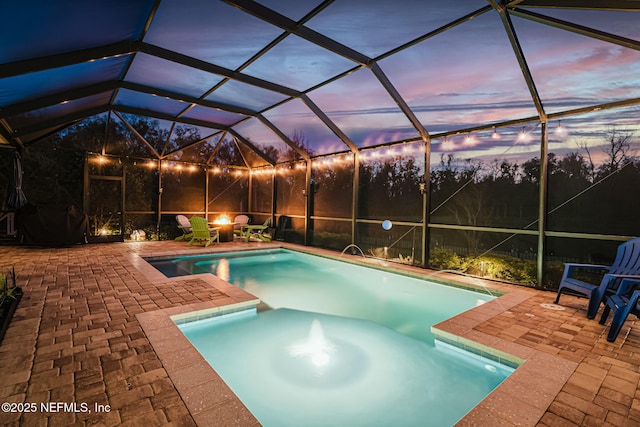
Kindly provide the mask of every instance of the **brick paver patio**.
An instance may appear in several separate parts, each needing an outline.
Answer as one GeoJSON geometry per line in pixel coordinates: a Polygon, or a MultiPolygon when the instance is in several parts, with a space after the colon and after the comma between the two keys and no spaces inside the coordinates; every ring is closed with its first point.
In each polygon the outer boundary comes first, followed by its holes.
{"type": "MultiPolygon", "coordinates": [[[[84,245],[67,248],[0,247],[0,269],[15,266],[19,284],[26,292],[0,347],[0,403],[76,402],[77,412],[65,408],[19,413],[0,412],[0,424],[36,426],[107,425],[151,426],[156,425],[258,425],[232,393],[223,390],[208,409],[198,409],[202,403],[187,382],[197,380],[200,388],[227,389],[223,382],[175,375],[188,363],[201,363],[186,352],[177,354],[160,328],[164,315],[180,312],[185,307],[215,307],[249,300],[246,294],[199,276],[169,280],[148,271],[136,255],[161,255],[182,252],[193,253],[244,246],[237,243],[223,244],[215,248],[187,248],[184,243],[168,241],[84,245]],[[170,360],[178,354],[184,355],[177,361],[170,360]],[[84,412],[81,403],[92,412],[84,412]]],[[[606,342],[606,327],[586,318],[586,300],[563,296],[563,311],[552,305],[554,294],[515,287],[496,286],[514,292],[439,325],[443,331],[494,346],[527,361],[509,379],[461,421],[460,425],[619,426],[640,426],[640,329],[635,321],[628,321],[615,344],[606,342]]]]}

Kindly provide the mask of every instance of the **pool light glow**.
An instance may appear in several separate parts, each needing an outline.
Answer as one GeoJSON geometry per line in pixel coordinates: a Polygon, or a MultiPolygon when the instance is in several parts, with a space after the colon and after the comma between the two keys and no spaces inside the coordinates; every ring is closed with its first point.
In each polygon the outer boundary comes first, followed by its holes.
{"type": "Polygon", "coordinates": [[[311,362],[315,367],[319,368],[327,366],[331,360],[331,354],[335,351],[335,347],[330,341],[326,339],[325,335],[319,320],[315,319],[312,323],[309,333],[306,339],[301,342],[293,343],[289,348],[289,355],[296,357],[308,357],[311,362]]]}

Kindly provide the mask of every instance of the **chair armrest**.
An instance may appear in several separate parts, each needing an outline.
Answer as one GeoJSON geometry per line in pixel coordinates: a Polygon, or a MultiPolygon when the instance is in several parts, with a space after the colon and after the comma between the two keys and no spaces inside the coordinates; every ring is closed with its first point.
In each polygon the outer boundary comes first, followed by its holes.
{"type": "Polygon", "coordinates": [[[572,277],[573,270],[578,269],[592,269],[596,270],[609,271],[610,266],[591,264],[569,263],[565,263],[565,268],[563,273],[562,280],[572,277]]]}
{"type": "Polygon", "coordinates": [[[565,263],[565,269],[570,268],[570,269],[579,268],[598,269],[609,270],[610,266],[591,264],[570,263],[565,263]]]}
{"type": "Polygon", "coordinates": [[[640,290],[636,289],[632,294],[629,300],[629,303],[635,305],[637,304],[640,298],[640,290]]]}
{"type": "Polygon", "coordinates": [[[620,296],[623,302],[626,302],[626,306],[627,306],[629,311],[627,312],[632,312],[637,313],[637,307],[636,307],[640,298],[640,290],[636,289],[628,298],[628,299],[624,296],[620,296]]]}
{"type": "Polygon", "coordinates": [[[640,281],[640,275],[628,274],[607,273],[606,275],[605,273],[605,277],[610,277],[616,279],[634,279],[640,281]]]}
{"type": "MultiPolygon", "coordinates": [[[[636,275],[630,275],[618,274],[606,273],[603,277],[601,282],[599,286],[599,292],[601,296],[607,293],[611,294],[618,293],[618,290],[624,281],[628,279],[634,279],[640,283],[640,276],[636,275]],[[622,280],[617,284],[617,287],[613,287],[618,280],[622,280]]],[[[629,289],[630,285],[625,286],[628,290],[629,288],[628,292],[621,292],[624,294],[630,293],[632,289],[629,289]]]]}
{"type": "MultiPolygon", "coordinates": [[[[621,282],[615,294],[629,294],[630,292],[640,288],[640,276],[626,276],[621,282]]],[[[606,276],[625,277],[620,275],[608,275],[606,276]]]]}

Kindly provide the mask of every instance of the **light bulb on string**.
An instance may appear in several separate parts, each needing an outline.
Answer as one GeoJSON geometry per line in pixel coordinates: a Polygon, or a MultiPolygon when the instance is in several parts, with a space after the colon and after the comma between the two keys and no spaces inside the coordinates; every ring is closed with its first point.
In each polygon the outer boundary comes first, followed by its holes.
{"type": "Polygon", "coordinates": [[[453,144],[450,140],[449,141],[445,135],[443,142],[442,143],[442,148],[444,151],[448,151],[452,149],[453,148],[453,144]]]}
{"type": "Polygon", "coordinates": [[[518,138],[519,141],[525,141],[527,137],[527,135],[524,127],[523,126],[522,130],[519,135],[518,138]]]}

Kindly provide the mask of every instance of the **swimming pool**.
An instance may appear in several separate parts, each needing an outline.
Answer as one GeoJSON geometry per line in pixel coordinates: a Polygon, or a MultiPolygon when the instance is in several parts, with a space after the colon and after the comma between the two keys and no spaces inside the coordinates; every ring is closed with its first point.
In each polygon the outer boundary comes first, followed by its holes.
{"type": "Polygon", "coordinates": [[[167,275],[212,272],[261,298],[273,309],[258,313],[254,309],[219,317],[179,323],[181,330],[264,426],[330,425],[371,426],[402,425],[451,426],[496,387],[512,372],[513,368],[453,348],[434,340],[430,332],[431,325],[494,297],[462,289],[435,284],[385,271],[377,270],[292,251],[268,250],[150,261],[167,275]]]}
{"type": "Polygon", "coordinates": [[[169,277],[205,273],[211,273],[255,295],[272,308],[288,308],[311,312],[366,319],[388,327],[402,334],[427,342],[433,342],[430,326],[480,304],[493,299],[493,295],[434,283],[385,270],[380,270],[296,251],[281,249],[270,249],[148,260],[155,267],[169,277]]]}

